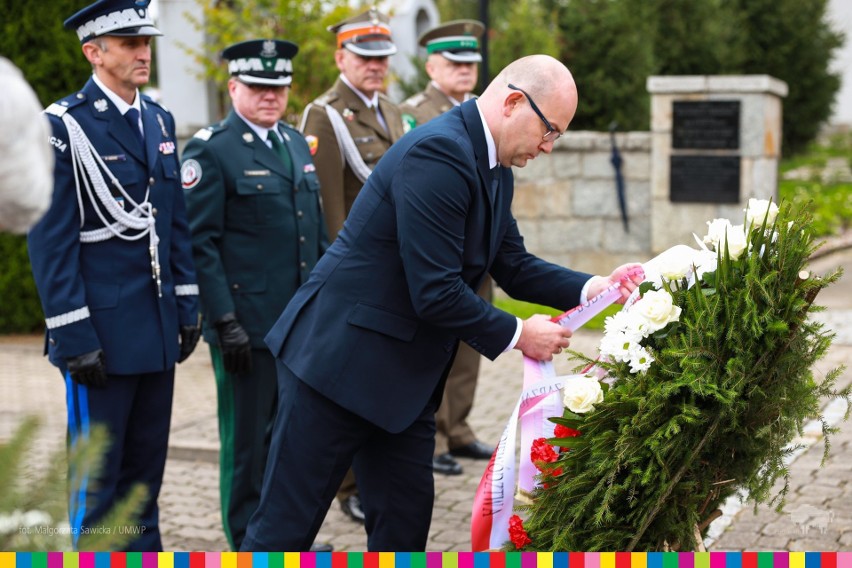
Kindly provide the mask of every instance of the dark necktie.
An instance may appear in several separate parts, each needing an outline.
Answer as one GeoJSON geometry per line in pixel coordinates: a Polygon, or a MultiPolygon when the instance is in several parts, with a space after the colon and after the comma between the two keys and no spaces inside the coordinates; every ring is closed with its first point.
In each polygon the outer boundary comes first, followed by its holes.
{"type": "Polygon", "coordinates": [[[290,172],[292,165],[291,158],[287,149],[278,136],[277,131],[269,130],[267,134],[267,139],[270,141],[272,149],[280,158],[284,164],[286,171],[290,172]]]}
{"type": "Polygon", "coordinates": [[[144,147],[144,140],[142,132],[139,125],[139,119],[140,115],[139,111],[135,108],[131,107],[124,115],[125,120],[126,120],[135,134],[141,145],[144,147]]]}

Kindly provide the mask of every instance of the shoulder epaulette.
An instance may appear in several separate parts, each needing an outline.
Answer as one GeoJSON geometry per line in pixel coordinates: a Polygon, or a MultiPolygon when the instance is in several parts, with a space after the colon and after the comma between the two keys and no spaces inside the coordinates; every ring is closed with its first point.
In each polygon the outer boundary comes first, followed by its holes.
{"type": "Polygon", "coordinates": [[[335,91],[329,91],[312,101],[318,106],[325,106],[339,99],[339,94],[335,91]]]}
{"type": "Polygon", "coordinates": [[[81,91],[76,93],[69,95],[50,105],[43,112],[59,117],[63,116],[68,110],[85,102],[86,100],[86,95],[81,91]]]}
{"type": "Polygon", "coordinates": [[[223,131],[227,129],[227,125],[223,122],[222,122],[206,127],[199,129],[193,136],[193,138],[197,138],[206,141],[216,134],[223,131]]]}
{"type": "Polygon", "coordinates": [[[58,117],[62,117],[67,111],[69,108],[56,103],[51,103],[44,111],[45,113],[53,115],[58,117]]]}
{"type": "Polygon", "coordinates": [[[424,92],[413,95],[406,100],[401,104],[417,107],[424,103],[428,99],[424,92]]]}
{"type": "Polygon", "coordinates": [[[145,103],[151,104],[157,106],[165,111],[170,113],[169,109],[165,105],[147,95],[142,94],[142,98],[145,103]]]}

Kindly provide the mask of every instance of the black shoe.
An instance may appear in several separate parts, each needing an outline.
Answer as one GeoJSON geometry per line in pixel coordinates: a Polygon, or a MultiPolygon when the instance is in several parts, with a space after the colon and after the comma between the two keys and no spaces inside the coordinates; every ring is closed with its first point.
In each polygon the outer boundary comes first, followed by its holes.
{"type": "Polygon", "coordinates": [[[463,468],[453,457],[450,453],[444,453],[433,457],[433,472],[445,475],[458,475],[463,473],[463,468]]]}
{"type": "Polygon", "coordinates": [[[365,515],[362,509],[359,495],[352,495],[341,501],[340,504],[342,511],[354,521],[363,524],[365,523],[365,515]]]}
{"type": "Polygon", "coordinates": [[[328,543],[320,542],[321,543],[314,542],[310,548],[310,552],[333,552],[334,548],[332,544],[328,543]]]}
{"type": "Polygon", "coordinates": [[[489,460],[494,452],[495,448],[479,441],[475,441],[471,443],[457,448],[449,450],[451,454],[456,457],[465,457],[480,460],[489,460]]]}

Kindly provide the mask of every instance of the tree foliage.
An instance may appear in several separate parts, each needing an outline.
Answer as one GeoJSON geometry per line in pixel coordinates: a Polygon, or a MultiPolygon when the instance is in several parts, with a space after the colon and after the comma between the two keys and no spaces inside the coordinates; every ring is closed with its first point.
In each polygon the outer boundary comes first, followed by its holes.
{"type": "Polygon", "coordinates": [[[790,91],[783,101],[783,141],[785,153],[794,154],[802,151],[816,136],[821,126],[831,115],[834,100],[840,88],[840,76],[831,71],[829,65],[834,52],[843,45],[843,34],[833,30],[827,20],[827,0],[723,0],[722,8],[740,14],[737,28],[742,38],[743,62],[730,71],[745,74],[769,74],[786,82],[790,91]]]}
{"type": "MultiPolygon", "coordinates": [[[[305,105],[330,87],[339,73],[334,61],[335,37],[327,28],[353,14],[352,10],[344,0],[230,0],[226,2],[213,2],[209,0],[196,0],[203,9],[203,21],[187,15],[190,23],[205,32],[207,52],[202,53],[185,48],[204,69],[205,75],[216,80],[224,96],[228,73],[220,54],[228,46],[241,41],[262,38],[276,38],[291,41],[299,46],[299,51],[293,60],[293,83],[289,95],[287,119],[295,124],[305,105]]],[[[226,94],[223,98],[223,109],[228,106],[226,94]]]]}
{"type": "Polygon", "coordinates": [[[91,72],[91,68],[81,51],[79,41],[75,32],[63,28],[63,20],[92,2],[88,0],[52,0],[48,2],[22,2],[18,0],[0,0],[0,53],[18,66],[45,106],[70,93],[73,89],[81,87],[91,72]]]}

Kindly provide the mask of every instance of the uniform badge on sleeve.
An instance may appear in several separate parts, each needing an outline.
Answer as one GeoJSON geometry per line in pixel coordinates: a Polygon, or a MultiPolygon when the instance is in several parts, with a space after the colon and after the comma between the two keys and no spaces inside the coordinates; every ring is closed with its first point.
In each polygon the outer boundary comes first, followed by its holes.
{"type": "Polygon", "coordinates": [[[188,190],[196,186],[200,181],[202,177],[202,168],[198,161],[190,159],[184,162],[181,168],[181,180],[183,189],[188,190]]]}
{"type": "Polygon", "coordinates": [[[308,145],[311,156],[315,155],[318,149],[318,138],[314,135],[306,135],[305,139],[308,145]]]}

